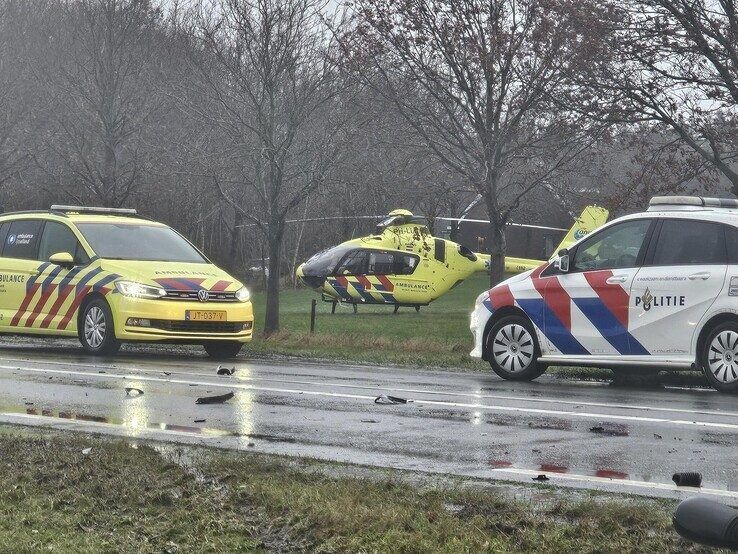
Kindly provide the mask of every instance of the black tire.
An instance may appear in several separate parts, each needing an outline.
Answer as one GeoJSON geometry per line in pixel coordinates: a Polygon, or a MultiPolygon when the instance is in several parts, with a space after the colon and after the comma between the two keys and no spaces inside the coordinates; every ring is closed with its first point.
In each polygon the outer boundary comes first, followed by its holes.
{"type": "Polygon", "coordinates": [[[94,298],[84,304],[78,320],[78,337],[83,347],[89,354],[107,356],[114,355],[120,348],[121,342],[116,339],[113,316],[109,306],[103,298],[94,298]]]}
{"type": "Polygon", "coordinates": [[[502,318],[493,325],[488,334],[486,340],[487,358],[493,371],[503,379],[517,381],[530,381],[535,379],[546,371],[546,367],[538,362],[540,351],[535,332],[529,320],[523,316],[511,315],[502,318]]]}
{"type": "Polygon", "coordinates": [[[738,393],[738,322],[726,322],[717,326],[709,332],[699,355],[698,361],[709,384],[719,391],[734,394],[738,393]]]}
{"type": "Polygon", "coordinates": [[[217,360],[225,360],[235,358],[242,348],[243,343],[232,341],[211,341],[203,344],[204,349],[209,356],[217,360]]]}

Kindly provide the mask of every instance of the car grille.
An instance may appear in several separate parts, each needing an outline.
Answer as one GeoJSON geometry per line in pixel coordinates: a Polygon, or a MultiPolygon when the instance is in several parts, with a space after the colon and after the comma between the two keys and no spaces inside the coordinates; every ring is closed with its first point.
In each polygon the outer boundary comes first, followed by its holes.
{"type": "MultiPolygon", "coordinates": [[[[183,301],[199,301],[198,296],[198,291],[194,290],[189,291],[171,290],[167,290],[166,294],[163,298],[164,300],[183,301]]],[[[235,296],[235,292],[219,292],[209,291],[209,298],[206,302],[236,302],[238,301],[235,296]]]]}
{"type": "Polygon", "coordinates": [[[195,333],[238,333],[252,328],[252,322],[211,322],[191,321],[169,320],[158,320],[152,319],[150,327],[170,332],[195,333]]]}

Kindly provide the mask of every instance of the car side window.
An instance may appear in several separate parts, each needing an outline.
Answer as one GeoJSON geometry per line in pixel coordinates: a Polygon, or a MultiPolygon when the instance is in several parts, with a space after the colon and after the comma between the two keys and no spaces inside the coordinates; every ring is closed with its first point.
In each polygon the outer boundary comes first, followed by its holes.
{"type": "Polygon", "coordinates": [[[721,224],[693,220],[673,219],[668,219],[663,221],[655,249],[651,265],[660,266],[672,265],[725,264],[727,256],[725,242],[725,234],[721,224]]]}
{"type": "Polygon", "coordinates": [[[36,260],[41,231],[44,223],[42,220],[16,220],[11,222],[3,246],[2,256],[7,258],[36,260]]]}
{"type": "MultiPolygon", "coordinates": [[[[726,241],[726,245],[729,264],[738,264],[738,228],[731,225],[726,225],[724,226],[726,241]]],[[[0,231],[0,238],[2,237],[2,233],[0,231]]]]}
{"type": "Polygon", "coordinates": [[[602,231],[583,242],[577,247],[572,266],[575,271],[583,271],[626,268],[635,266],[649,228],[651,224],[651,219],[638,219],[617,224],[602,231]]]}
{"type": "Polygon", "coordinates": [[[10,224],[10,222],[7,222],[0,224],[0,255],[2,252],[3,246],[9,230],[10,224]]]}
{"type": "Polygon", "coordinates": [[[70,228],[60,222],[50,221],[45,225],[39,247],[38,260],[47,262],[52,255],[65,252],[71,254],[75,262],[80,265],[85,264],[89,262],[89,258],[82,247],[79,241],[70,228]]]}

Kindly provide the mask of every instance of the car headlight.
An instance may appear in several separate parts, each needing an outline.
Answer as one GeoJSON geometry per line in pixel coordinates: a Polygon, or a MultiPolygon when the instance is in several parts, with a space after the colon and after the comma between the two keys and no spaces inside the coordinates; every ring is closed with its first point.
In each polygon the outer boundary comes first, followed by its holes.
{"type": "Polygon", "coordinates": [[[235,297],[238,301],[242,302],[246,302],[250,300],[250,292],[246,287],[242,287],[235,293],[235,297]]]}
{"type": "Polygon", "coordinates": [[[149,298],[154,299],[166,296],[166,291],[160,288],[129,281],[116,281],[115,285],[118,292],[128,297],[137,298],[149,298]]]}

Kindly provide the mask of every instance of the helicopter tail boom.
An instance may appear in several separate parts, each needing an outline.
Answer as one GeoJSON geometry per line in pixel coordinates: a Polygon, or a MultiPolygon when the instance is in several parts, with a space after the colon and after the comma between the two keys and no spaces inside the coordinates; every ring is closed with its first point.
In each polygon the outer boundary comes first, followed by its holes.
{"type": "Polygon", "coordinates": [[[558,253],[561,249],[566,248],[578,240],[606,223],[609,216],[609,210],[593,205],[585,207],[580,216],[576,219],[574,224],[562,240],[560,244],[555,248],[553,254],[558,253]]]}
{"type": "MultiPolygon", "coordinates": [[[[585,207],[581,215],[576,219],[574,224],[569,230],[561,242],[554,251],[553,254],[558,253],[562,248],[566,248],[581,238],[603,225],[607,221],[609,214],[608,210],[593,205],[585,207]]],[[[546,263],[546,260],[539,260],[505,256],[504,272],[508,274],[517,274],[537,268],[542,264],[546,263]]],[[[491,259],[490,254],[475,254],[484,265],[484,269],[480,269],[480,271],[489,271],[491,259]]]]}

